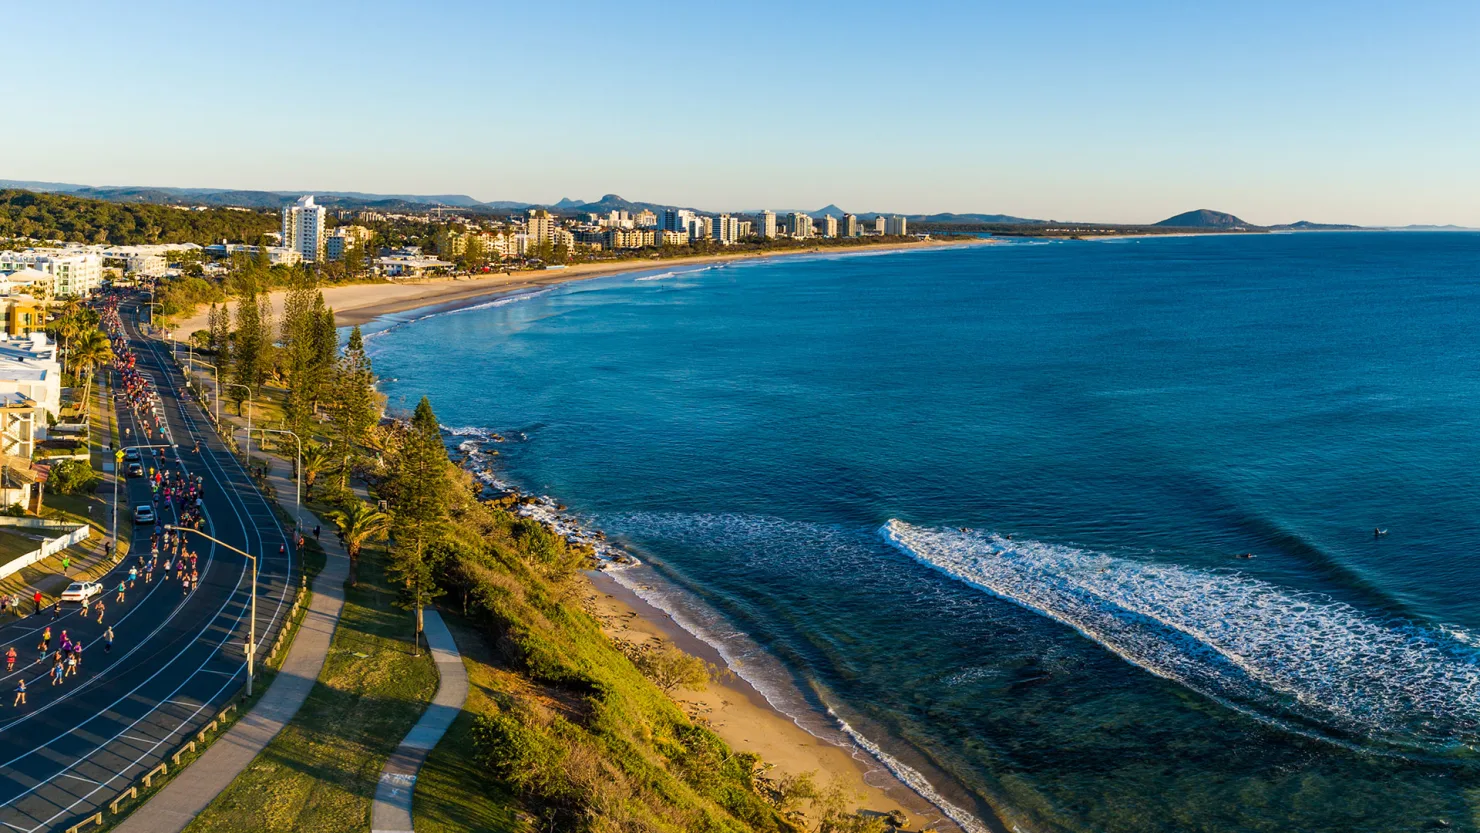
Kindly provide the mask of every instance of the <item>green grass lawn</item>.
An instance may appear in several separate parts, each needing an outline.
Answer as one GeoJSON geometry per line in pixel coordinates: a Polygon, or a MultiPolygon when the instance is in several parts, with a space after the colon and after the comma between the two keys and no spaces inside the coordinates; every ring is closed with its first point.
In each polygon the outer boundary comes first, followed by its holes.
{"type": "Polygon", "coordinates": [[[192,833],[235,833],[239,831],[298,831],[360,833],[369,828],[370,810],[381,767],[419,717],[436,690],[437,675],[429,654],[411,657],[412,615],[395,607],[382,570],[384,551],[368,549],[361,560],[361,586],[347,591],[346,602],[331,650],[318,682],[297,716],[254,762],[186,829],[192,833]]]}

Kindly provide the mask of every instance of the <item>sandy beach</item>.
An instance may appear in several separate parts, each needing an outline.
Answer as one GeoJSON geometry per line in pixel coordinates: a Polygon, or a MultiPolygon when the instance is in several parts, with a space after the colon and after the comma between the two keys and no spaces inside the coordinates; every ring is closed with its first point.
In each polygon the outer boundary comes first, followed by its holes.
{"type": "MultiPolygon", "coordinates": [[[[325,303],[335,310],[337,322],[344,326],[365,323],[383,315],[427,307],[455,304],[517,291],[632,272],[677,268],[739,260],[817,254],[848,254],[930,249],[944,246],[979,245],[988,241],[926,241],[915,243],[869,246],[816,248],[683,258],[652,259],[574,265],[566,268],[493,274],[474,277],[450,277],[324,287],[325,303]]],[[[180,338],[207,327],[207,310],[199,309],[193,315],[175,322],[173,328],[180,338]]],[[[270,293],[275,314],[280,313],[286,289],[270,293]]]]}
{"type": "MultiPolygon", "coordinates": [[[[702,692],[681,691],[675,697],[693,717],[705,719],[732,748],[756,754],[773,767],[772,775],[814,772],[819,786],[839,781],[858,798],[859,809],[880,813],[905,812],[911,830],[932,829],[952,831],[960,829],[861,750],[844,748],[815,737],[773,707],[751,685],[737,675],[728,675],[702,692]]],[[[725,663],[715,650],[687,632],[662,611],[650,605],[610,577],[594,573],[584,602],[609,636],[638,643],[655,638],[671,641],[684,650],[724,669],[725,663]]]]}

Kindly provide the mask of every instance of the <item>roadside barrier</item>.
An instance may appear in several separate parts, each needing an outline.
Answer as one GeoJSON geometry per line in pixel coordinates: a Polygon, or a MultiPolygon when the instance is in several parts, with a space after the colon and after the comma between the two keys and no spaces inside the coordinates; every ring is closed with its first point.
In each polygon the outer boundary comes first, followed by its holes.
{"type": "Polygon", "coordinates": [[[78,833],[83,826],[91,824],[98,826],[102,826],[103,822],[103,813],[100,811],[67,829],[67,833],[78,833]]]}

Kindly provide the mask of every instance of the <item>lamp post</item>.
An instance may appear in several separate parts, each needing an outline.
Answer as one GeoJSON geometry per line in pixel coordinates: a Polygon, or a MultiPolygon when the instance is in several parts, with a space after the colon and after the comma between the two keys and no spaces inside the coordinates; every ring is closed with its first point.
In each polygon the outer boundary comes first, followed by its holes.
{"type": "Polygon", "coordinates": [[[215,397],[215,412],[216,422],[219,427],[220,421],[220,391],[219,368],[212,364],[202,360],[194,359],[191,364],[200,364],[208,367],[212,369],[214,373],[215,397]]]}
{"type": "Polygon", "coordinates": [[[251,561],[252,569],[251,587],[249,591],[250,605],[249,635],[245,650],[248,677],[247,682],[247,697],[253,696],[254,658],[256,649],[255,624],[257,616],[256,605],[256,591],[258,580],[258,561],[257,557],[201,531],[186,527],[166,524],[165,529],[180,532],[187,532],[204,538],[246,557],[251,561]]]}
{"type": "Polygon", "coordinates": [[[234,383],[227,383],[226,388],[241,388],[248,394],[244,400],[247,405],[247,432],[246,455],[248,464],[250,465],[251,433],[252,412],[251,389],[246,385],[234,383]]]}
{"type": "MultiPolygon", "coordinates": [[[[272,429],[258,428],[257,431],[261,433],[271,433],[286,434],[292,436],[297,444],[297,463],[295,469],[296,477],[295,488],[295,522],[298,526],[302,527],[301,510],[302,478],[302,445],[301,438],[294,432],[283,429],[272,429]]],[[[250,437],[250,427],[247,435],[250,437]]]]}
{"type": "Polygon", "coordinates": [[[134,445],[122,447],[117,450],[115,456],[115,463],[112,514],[112,544],[113,554],[115,559],[119,557],[118,540],[118,522],[117,518],[118,500],[118,485],[122,475],[120,468],[128,449],[136,449],[179,448],[175,444],[153,444],[151,445],[134,445]]]}

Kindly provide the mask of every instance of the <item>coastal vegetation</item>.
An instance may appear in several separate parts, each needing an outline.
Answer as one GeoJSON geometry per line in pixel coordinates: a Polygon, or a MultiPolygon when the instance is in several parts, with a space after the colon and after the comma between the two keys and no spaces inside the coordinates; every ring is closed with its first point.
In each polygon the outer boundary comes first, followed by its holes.
{"type": "Polygon", "coordinates": [[[222,240],[252,240],[279,227],[277,214],[257,211],[224,209],[189,210],[157,205],[117,203],[58,194],[6,189],[0,191],[0,238],[17,238],[117,245],[168,243],[193,243],[205,245],[222,240]]]}
{"type": "Polygon", "coordinates": [[[381,419],[373,369],[357,327],[340,352],[332,314],[311,281],[293,287],[276,331],[250,283],[238,282],[238,315],[216,308],[207,337],[225,374],[250,388],[259,423],[302,432],[308,504],[337,527],[356,557],[342,639],[372,644],[359,662],[336,650],[307,706],[260,763],[218,800],[202,830],[233,830],[228,816],[271,830],[307,829],[290,813],[296,808],[331,829],[348,829],[310,808],[323,805],[361,828],[380,764],[430,695],[419,663],[429,663],[417,639],[423,609],[438,602],[457,635],[475,684],[467,706],[424,769],[416,795],[417,822],[438,830],[691,831],[782,833],[869,833],[886,829],[885,821],[853,812],[854,797],[839,787],[820,788],[812,778],[771,779],[759,757],[730,748],[700,717],[690,715],[672,695],[708,685],[716,669],[668,644],[636,646],[611,640],[583,605],[582,571],[593,566],[590,551],[515,513],[513,499],[483,499],[481,485],[452,462],[430,401],[423,399],[406,418],[381,419]],[[369,677],[354,669],[363,666],[385,667],[369,677]]]}

